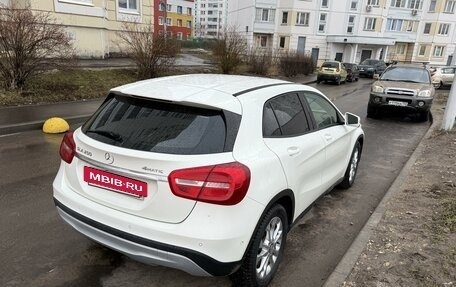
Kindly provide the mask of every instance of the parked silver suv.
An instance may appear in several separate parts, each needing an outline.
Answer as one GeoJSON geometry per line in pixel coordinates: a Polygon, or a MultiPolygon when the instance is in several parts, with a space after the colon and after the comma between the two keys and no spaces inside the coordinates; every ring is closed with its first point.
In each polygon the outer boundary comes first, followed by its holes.
{"type": "Polygon", "coordinates": [[[427,120],[429,112],[435,92],[428,69],[424,66],[400,65],[394,65],[387,68],[378,80],[372,84],[367,111],[367,117],[374,117],[378,115],[380,111],[387,109],[397,109],[414,112],[418,114],[418,118],[423,121],[427,120]]]}

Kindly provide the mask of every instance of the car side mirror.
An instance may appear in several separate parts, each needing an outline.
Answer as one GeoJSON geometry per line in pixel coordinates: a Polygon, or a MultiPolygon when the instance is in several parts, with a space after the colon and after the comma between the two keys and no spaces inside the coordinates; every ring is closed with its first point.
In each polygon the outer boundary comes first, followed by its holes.
{"type": "Polygon", "coordinates": [[[348,113],[348,111],[345,115],[345,124],[348,125],[354,125],[359,126],[360,124],[360,117],[357,116],[351,113],[348,113]]]}
{"type": "Polygon", "coordinates": [[[378,74],[374,74],[373,77],[373,79],[378,80],[380,77],[380,75],[378,74]]]}

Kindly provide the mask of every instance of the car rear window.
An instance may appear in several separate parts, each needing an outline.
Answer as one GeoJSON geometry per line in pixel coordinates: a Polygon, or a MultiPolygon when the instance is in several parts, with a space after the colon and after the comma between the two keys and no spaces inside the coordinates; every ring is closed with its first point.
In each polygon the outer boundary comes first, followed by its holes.
{"type": "Polygon", "coordinates": [[[380,62],[378,60],[374,60],[366,59],[368,60],[364,60],[361,64],[362,65],[375,65],[380,62]]]}
{"type": "Polygon", "coordinates": [[[234,114],[227,111],[207,109],[185,106],[164,102],[121,95],[110,95],[94,115],[86,122],[82,128],[83,133],[97,141],[125,148],[137,150],[171,154],[202,154],[226,152],[232,150],[240,121],[240,115],[234,114]]]}
{"type": "Polygon", "coordinates": [[[322,67],[327,68],[339,68],[339,63],[335,62],[324,62],[322,65],[322,67]]]}

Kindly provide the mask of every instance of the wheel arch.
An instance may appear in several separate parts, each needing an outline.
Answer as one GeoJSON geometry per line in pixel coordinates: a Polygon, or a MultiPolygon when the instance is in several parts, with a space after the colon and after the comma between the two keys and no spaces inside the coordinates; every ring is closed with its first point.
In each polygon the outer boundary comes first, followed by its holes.
{"type": "Polygon", "coordinates": [[[275,204],[281,204],[285,209],[287,213],[288,225],[287,231],[289,231],[292,225],[294,216],[295,202],[295,197],[293,191],[290,189],[285,189],[275,195],[269,202],[265,207],[250,237],[249,243],[244,253],[243,258],[244,259],[248,250],[249,250],[254,235],[258,229],[262,219],[270,208],[275,204]]]}

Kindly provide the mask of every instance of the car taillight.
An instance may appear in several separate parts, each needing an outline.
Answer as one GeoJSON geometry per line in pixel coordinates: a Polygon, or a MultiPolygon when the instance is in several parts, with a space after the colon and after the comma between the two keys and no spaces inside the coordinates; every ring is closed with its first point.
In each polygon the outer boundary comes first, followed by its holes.
{"type": "Polygon", "coordinates": [[[249,187],[250,181],[250,170],[243,164],[236,162],[221,164],[217,165],[191,168],[173,171],[168,177],[171,191],[177,196],[194,200],[223,205],[234,205],[240,202],[245,196],[249,187]]]}
{"type": "Polygon", "coordinates": [[[432,72],[431,75],[431,77],[435,75],[435,72],[432,72]]]}
{"type": "Polygon", "coordinates": [[[323,71],[323,67],[320,67],[320,71],[323,71]]]}
{"type": "Polygon", "coordinates": [[[338,68],[337,67],[336,72],[339,72],[341,70],[338,68]]]}
{"type": "Polygon", "coordinates": [[[76,147],[73,136],[73,131],[68,131],[64,136],[61,143],[59,153],[62,160],[70,164],[74,158],[76,147]]]}

